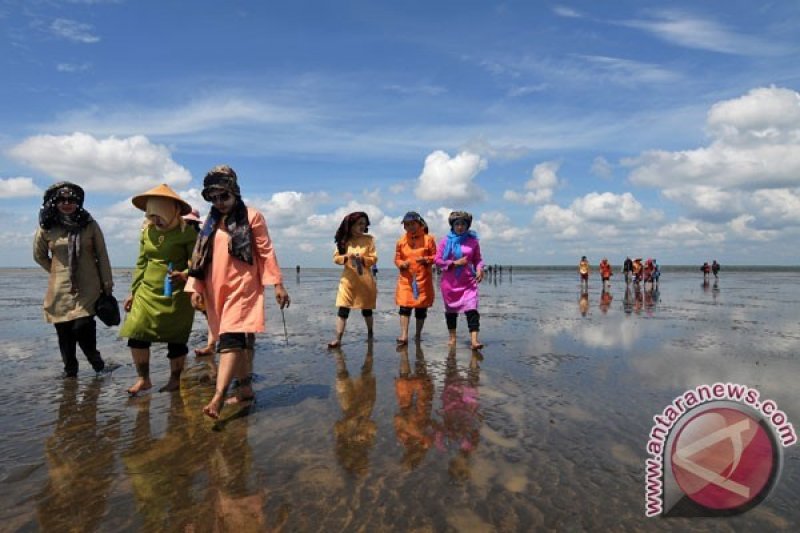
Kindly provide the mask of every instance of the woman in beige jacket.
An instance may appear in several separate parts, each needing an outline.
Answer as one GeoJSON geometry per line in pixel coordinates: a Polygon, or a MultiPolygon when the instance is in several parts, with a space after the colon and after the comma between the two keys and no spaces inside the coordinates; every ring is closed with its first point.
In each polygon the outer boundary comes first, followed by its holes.
{"type": "Polygon", "coordinates": [[[85,194],[81,186],[68,182],[59,182],[46,189],[39,215],[39,228],[36,233],[33,248],[34,259],[49,275],[48,287],[43,306],[45,320],[55,325],[64,369],[64,377],[76,377],[79,365],[76,355],[76,345],[80,346],[90,364],[98,374],[110,371],[111,367],[106,365],[96,348],[95,304],[102,291],[110,293],[113,287],[111,268],[103,235],[99,227],[88,212],[83,209],[85,194]]]}

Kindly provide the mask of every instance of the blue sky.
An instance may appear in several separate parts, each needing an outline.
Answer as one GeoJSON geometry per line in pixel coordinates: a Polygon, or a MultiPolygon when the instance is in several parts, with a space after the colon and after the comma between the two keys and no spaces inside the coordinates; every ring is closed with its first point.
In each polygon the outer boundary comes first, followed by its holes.
{"type": "Polygon", "coordinates": [[[265,213],[282,265],[332,266],[333,234],[345,213],[363,209],[370,214],[382,264],[389,267],[406,210],[422,212],[437,238],[446,234],[446,214],[455,209],[471,210],[487,262],[507,264],[573,264],[584,254],[595,264],[605,255],[617,266],[626,255],[655,256],[664,264],[693,264],[716,258],[724,264],[797,264],[800,207],[800,4],[793,2],[710,1],[706,2],[324,2],[69,0],[0,0],[0,59],[5,76],[0,88],[0,244],[4,248],[0,266],[32,266],[31,245],[43,189],[64,178],[85,186],[88,208],[105,232],[114,266],[130,266],[135,259],[142,214],[130,205],[131,196],[165,181],[204,214],[208,210],[199,193],[206,170],[223,162],[236,168],[245,200],[265,213]]]}

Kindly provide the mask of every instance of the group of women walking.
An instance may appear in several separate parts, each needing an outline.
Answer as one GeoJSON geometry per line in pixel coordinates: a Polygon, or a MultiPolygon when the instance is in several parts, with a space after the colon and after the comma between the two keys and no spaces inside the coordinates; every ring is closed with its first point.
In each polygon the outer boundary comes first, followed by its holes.
{"type": "MultiPolygon", "coordinates": [[[[204,178],[202,196],[212,207],[199,232],[182,217],[191,217],[192,207],[166,184],[133,197],[133,205],[145,213],[145,221],[141,230],[138,256],[129,294],[122,303],[127,315],[119,334],[127,339],[138,378],[127,392],[133,396],[148,392],[152,387],[150,376],[150,347],[153,342],[166,343],[170,369],[169,381],[159,390],[172,391],[179,389],[195,309],[204,310],[208,319],[210,337],[216,340],[220,358],[215,394],[203,410],[206,415],[217,419],[233,377],[239,379],[237,394],[226,401],[234,403],[252,399],[251,372],[255,333],[264,332],[264,287],[273,285],[277,303],[282,309],[290,304],[263,214],[243,203],[235,171],[225,165],[212,168],[204,178]]],[[[113,288],[110,262],[101,230],[84,207],[84,190],[74,183],[60,182],[47,189],[40,213],[40,226],[34,240],[34,258],[50,275],[44,305],[45,319],[56,326],[65,377],[76,377],[78,369],[76,343],[97,373],[108,370],[96,347],[95,306],[102,292],[110,294],[113,288]]]]}
{"type": "MultiPolygon", "coordinates": [[[[448,218],[450,232],[437,245],[424,219],[416,211],[410,211],[401,219],[405,232],[396,243],[394,262],[399,271],[395,294],[395,299],[400,319],[400,334],[397,340],[397,345],[407,345],[409,338],[409,329],[412,311],[415,319],[415,338],[420,340],[428,310],[434,303],[433,268],[434,264],[442,270],[440,285],[450,346],[456,345],[457,318],[459,313],[465,313],[472,349],[479,349],[483,347],[479,340],[480,321],[478,309],[478,285],[484,277],[484,267],[478,238],[475,232],[470,230],[472,215],[463,211],[452,212],[448,218]]],[[[354,211],[345,217],[335,235],[336,250],[333,257],[334,263],[343,266],[336,302],[338,308],[335,337],[327,344],[330,349],[340,346],[351,309],[360,309],[366,325],[368,339],[373,337],[373,313],[377,299],[377,286],[370,269],[378,261],[374,238],[367,233],[370,222],[367,213],[354,211]]]]}
{"type": "MultiPolygon", "coordinates": [[[[211,208],[202,226],[194,209],[167,185],[160,185],[132,198],[133,205],[145,213],[130,292],[121,305],[127,313],[119,335],[127,340],[138,378],[127,391],[133,397],[153,389],[150,373],[151,343],[166,343],[170,369],[168,381],[158,390],[169,392],[179,389],[196,308],[206,314],[210,339],[220,356],[215,393],[202,412],[216,419],[225,403],[245,402],[253,398],[252,373],[255,334],[265,331],[264,288],[272,285],[277,305],[283,310],[290,302],[265,220],[261,212],[244,204],[235,171],[226,164],[212,168],[204,177],[202,195],[211,208]],[[226,399],[226,393],[234,378],[239,382],[236,394],[226,399]]],[[[76,377],[79,366],[76,354],[78,345],[96,373],[107,373],[114,369],[104,361],[96,347],[95,308],[102,294],[111,295],[113,288],[111,267],[102,231],[84,207],[85,191],[74,183],[60,182],[46,189],[34,243],[34,259],[50,275],[44,303],[44,319],[55,326],[65,377],[76,377]]],[[[442,270],[440,282],[450,346],[455,345],[458,313],[465,313],[472,349],[483,348],[479,340],[478,286],[485,274],[477,235],[471,229],[472,215],[458,210],[449,215],[450,232],[437,244],[420,214],[411,210],[401,219],[405,232],[397,242],[394,261],[399,273],[395,295],[401,324],[397,345],[407,345],[412,311],[415,319],[415,338],[420,340],[429,307],[434,303],[433,266],[442,270]]],[[[347,214],[335,235],[334,262],[343,267],[337,297],[336,337],[327,344],[331,348],[340,347],[351,308],[362,311],[369,339],[373,336],[373,314],[377,299],[377,288],[372,268],[378,261],[374,238],[368,234],[369,218],[363,211],[347,214]]]]}

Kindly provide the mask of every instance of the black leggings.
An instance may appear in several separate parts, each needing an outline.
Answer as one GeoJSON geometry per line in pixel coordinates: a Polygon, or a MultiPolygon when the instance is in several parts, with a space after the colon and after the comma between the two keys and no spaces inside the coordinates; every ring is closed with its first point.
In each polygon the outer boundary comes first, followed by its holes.
{"type": "Polygon", "coordinates": [[[80,346],[86,358],[96,372],[103,370],[105,364],[96,348],[96,324],[94,317],[91,316],[54,324],[57,333],[60,352],[64,366],[64,373],[71,378],[77,375],[79,365],[76,355],[76,344],[80,346]]]}
{"type": "MultiPolygon", "coordinates": [[[[480,316],[477,310],[470,310],[465,312],[467,320],[468,330],[471,332],[480,330],[480,316]]],[[[445,313],[446,322],[448,330],[455,330],[457,327],[457,321],[458,313],[449,313],[445,313]]]]}
{"type": "MultiPolygon", "coordinates": [[[[167,343],[167,355],[168,359],[175,359],[187,355],[189,350],[186,343],[167,343]]],[[[136,349],[149,349],[152,343],[150,341],[146,341],[129,338],[127,343],[128,347],[136,349]]]]}
{"type": "MultiPolygon", "coordinates": [[[[349,318],[350,308],[344,307],[339,307],[338,309],[337,316],[341,318],[345,319],[349,318]]],[[[361,312],[362,316],[367,317],[371,317],[373,313],[372,309],[362,309],[361,312]]]]}
{"type": "MultiPolygon", "coordinates": [[[[413,308],[414,312],[414,315],[417,320],[425,320],[427,316],[427,308],[413,308]]],[[[399,311],[399,315],[411,317],[412,307],[406,307],[400,306],[399,311]]]]}

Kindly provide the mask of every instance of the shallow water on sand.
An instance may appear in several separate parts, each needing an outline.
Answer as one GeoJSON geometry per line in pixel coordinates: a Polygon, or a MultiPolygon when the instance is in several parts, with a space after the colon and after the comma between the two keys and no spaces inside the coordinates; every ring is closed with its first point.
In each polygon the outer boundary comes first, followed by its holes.
{"type": "MultiPolygon", "coordinates": [[[[797,445],[784,450],[784,472],[768,500],[741,516],[703,520],[683,518],[647,519],[644,515],[644,460],[652,419],[680,393],[699,384],[721,382],[745,383],[776,402],[796,426],[800,425],[800,399],[796,387],[800,330],[795,306],[800,299],[800,271],[726,271],[717,285],[703,286],[696,271],[665,271],[659,293],[625,294],[624,283],[613,282],[610,301],[601,299],[600,283],[593,278],[587,299],[581,296],[573,270],[539,268],[485,281],[481,290],[481,357],[470,351],[464,318],[459,319],[459,346],[449,351],[440,301],[432,309],[421,344],[397,351],[398,319],[393,305],[394,275],[380,271],[375,342],[368,343],[359,313],[351,315],[342,350],[328,352],[323,345],[332,335],[338,271],[305,269],[299,278],[287,270],[286,284],[294,304],[285,312],[288,342],[274,301],[268,303],[268,333],[257,337],[255,404],[248,408],[227,407],[216,424],[203,417],[200,410],[214,392],[207,362],[190,356],[181,391],[128,400],[124,390],[136,380],[128,351],[115,329],[98,324],[98,347],[105,358],[124,364],[111,377],[96,380],[83,359],[78,380],[62,380],[55,331],[42,321],[40,307],[46,284],[45,274],[35,270],[0,270],[0,333],[3,382],[0,386],[0,530],[25,531],[214,530],[361,531],[700,530],[789,530],[800,518],[800,455],[797,445]]],[[[150,369],[156,390],[168,377],[165,351],[156,347],[150,369]]],[[[196,347],[205,343],[205,321],[198,314],[190,343],[196,347]]],[[[115,271],[117,287],[128,287],[130,271],[115,271]]]]}

